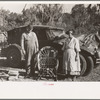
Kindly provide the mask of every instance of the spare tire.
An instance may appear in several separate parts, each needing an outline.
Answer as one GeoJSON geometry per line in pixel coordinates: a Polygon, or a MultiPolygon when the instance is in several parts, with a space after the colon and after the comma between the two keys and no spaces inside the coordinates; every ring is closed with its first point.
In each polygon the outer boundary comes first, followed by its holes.
{"type": "Polygon", "coordinates": [[[85,59],[80,53],[80,61],[81,67],[81,71],[80,75],[83,76],[85,73],[87,68],[87,64],[85,59]]]}
{"type": "Polygon", "coordinates": [[[8,50],[7,57],[8,65],[11,67],[19,67],[21,62],[21,54],[20,50],[17,50],[19,49],[12,47],[14,48],[9,48],[8,50]]]}

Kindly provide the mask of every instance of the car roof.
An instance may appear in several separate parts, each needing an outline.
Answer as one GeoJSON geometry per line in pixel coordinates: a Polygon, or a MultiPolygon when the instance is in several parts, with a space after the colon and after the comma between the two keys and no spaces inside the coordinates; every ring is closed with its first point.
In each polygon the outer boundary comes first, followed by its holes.
{"type": "MultiPolygon", "coordinates": [[[[35,28],[44,29],[52,29],[61,30],[65,30],[62,28],[56,27],[45,25],[33,25],[32,28],[35,29],[33,28],[37,29],[35,28]]],[[[21,26],[17,28],[14,28],[14,29],[7,31],[10,32],[8,31],[13,31],[18,29],[22,29],[28,26],[21,26]]]]}
{"type": "Polygon", "coordinates": [[[33,28],[37,28],[46,29],[54,29],[65,30],[63,28],[50,26],[46,25],[33,25],[33,28]]]}

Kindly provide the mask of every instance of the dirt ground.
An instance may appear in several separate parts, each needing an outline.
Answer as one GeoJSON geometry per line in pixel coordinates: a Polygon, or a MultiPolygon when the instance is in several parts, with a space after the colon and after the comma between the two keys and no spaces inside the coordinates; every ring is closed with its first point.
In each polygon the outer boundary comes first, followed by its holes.
{"type": "Polygon", "coordinates": [[[95,68],[94,68],[92,72],[88,75],[84,77],[79,77],[78,80],[79,81],[85,82],[83,81],[87,82],[85,81],[90,82],[99,82],[100,80],[100,65],[99,65],[95,68]]]}
{"type": "MultiPolygon", "coordinates": [[[[40,81],[55,81],[52,79],[48,79],[48,80],[44,78],[40,80],[36,80],[32,78],[28,79],[30,78],[24,78],[25,70],[26,69],[16,68],[12,68],[7,66],[7,62],[4,60],[0,60],[0,73],[1,77],[0,75],[0,81],[18,81],[22,82],[20,81],[24,82],[22,81],[27,82],[32,82],[37,81],[35,82],[40,81]],[[3,74],[6,73],[7,74],[9,70],[19,71],[18,72],[20,73],[18,78],[13,80],[8,80],[7,78],[3,77],[2,76],[2,72],[3,74]]],[[[99,65],[95,68],[94,68],[92,72],[88,75],[83,77],[79,77],[77,78],[77,82],[96,82],[100,81],[100,65],[99,65]]],[[[59,82],[65,82],[70,81],[66,78],[65,79],[61,79],[57,81],[59,82]]]]}

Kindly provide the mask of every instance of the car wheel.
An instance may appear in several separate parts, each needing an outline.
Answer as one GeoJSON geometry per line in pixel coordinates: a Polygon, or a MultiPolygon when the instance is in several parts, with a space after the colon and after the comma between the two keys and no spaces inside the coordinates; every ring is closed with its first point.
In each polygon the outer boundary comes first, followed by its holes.
{"type": "Polygon", "coordinates": [[[7,56],[7,60],[10,67],[19,67],[21,62],[21,55],[20,51],[16,48],[12,48],[8,50],[7,56]]]}
{"type": "Polygon", "coordinates": [[[87,58],[86,56],[87,68],[85,74],[84,73],[85,76],[90,74],[94,67],[94,63],[92,58],[93,57],[89,56],[87,58]]]}
{"type": "Polygon", "coordinates": [[[87,64],[85,59],[80,53],[80,61],[81,67],[81,71],[80,75],[83,76],[85,73],[87,68],[87,64]]]}

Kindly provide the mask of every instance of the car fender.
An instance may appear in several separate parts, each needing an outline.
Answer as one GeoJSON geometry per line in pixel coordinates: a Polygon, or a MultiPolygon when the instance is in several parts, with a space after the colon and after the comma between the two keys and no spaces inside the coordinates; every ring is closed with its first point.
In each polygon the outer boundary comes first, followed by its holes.
{"type": "Polygon", "coordinates": [[[8,45],[5,49],[6,49],[6,54],[7,52],[8,51],[13,48],[15,48],[19,51],[21,56],[21,60],[25,60],[23,59],[25,58],[21,48],[22,47],[17,44],[10,44],[12,45],[8,45]]]}

